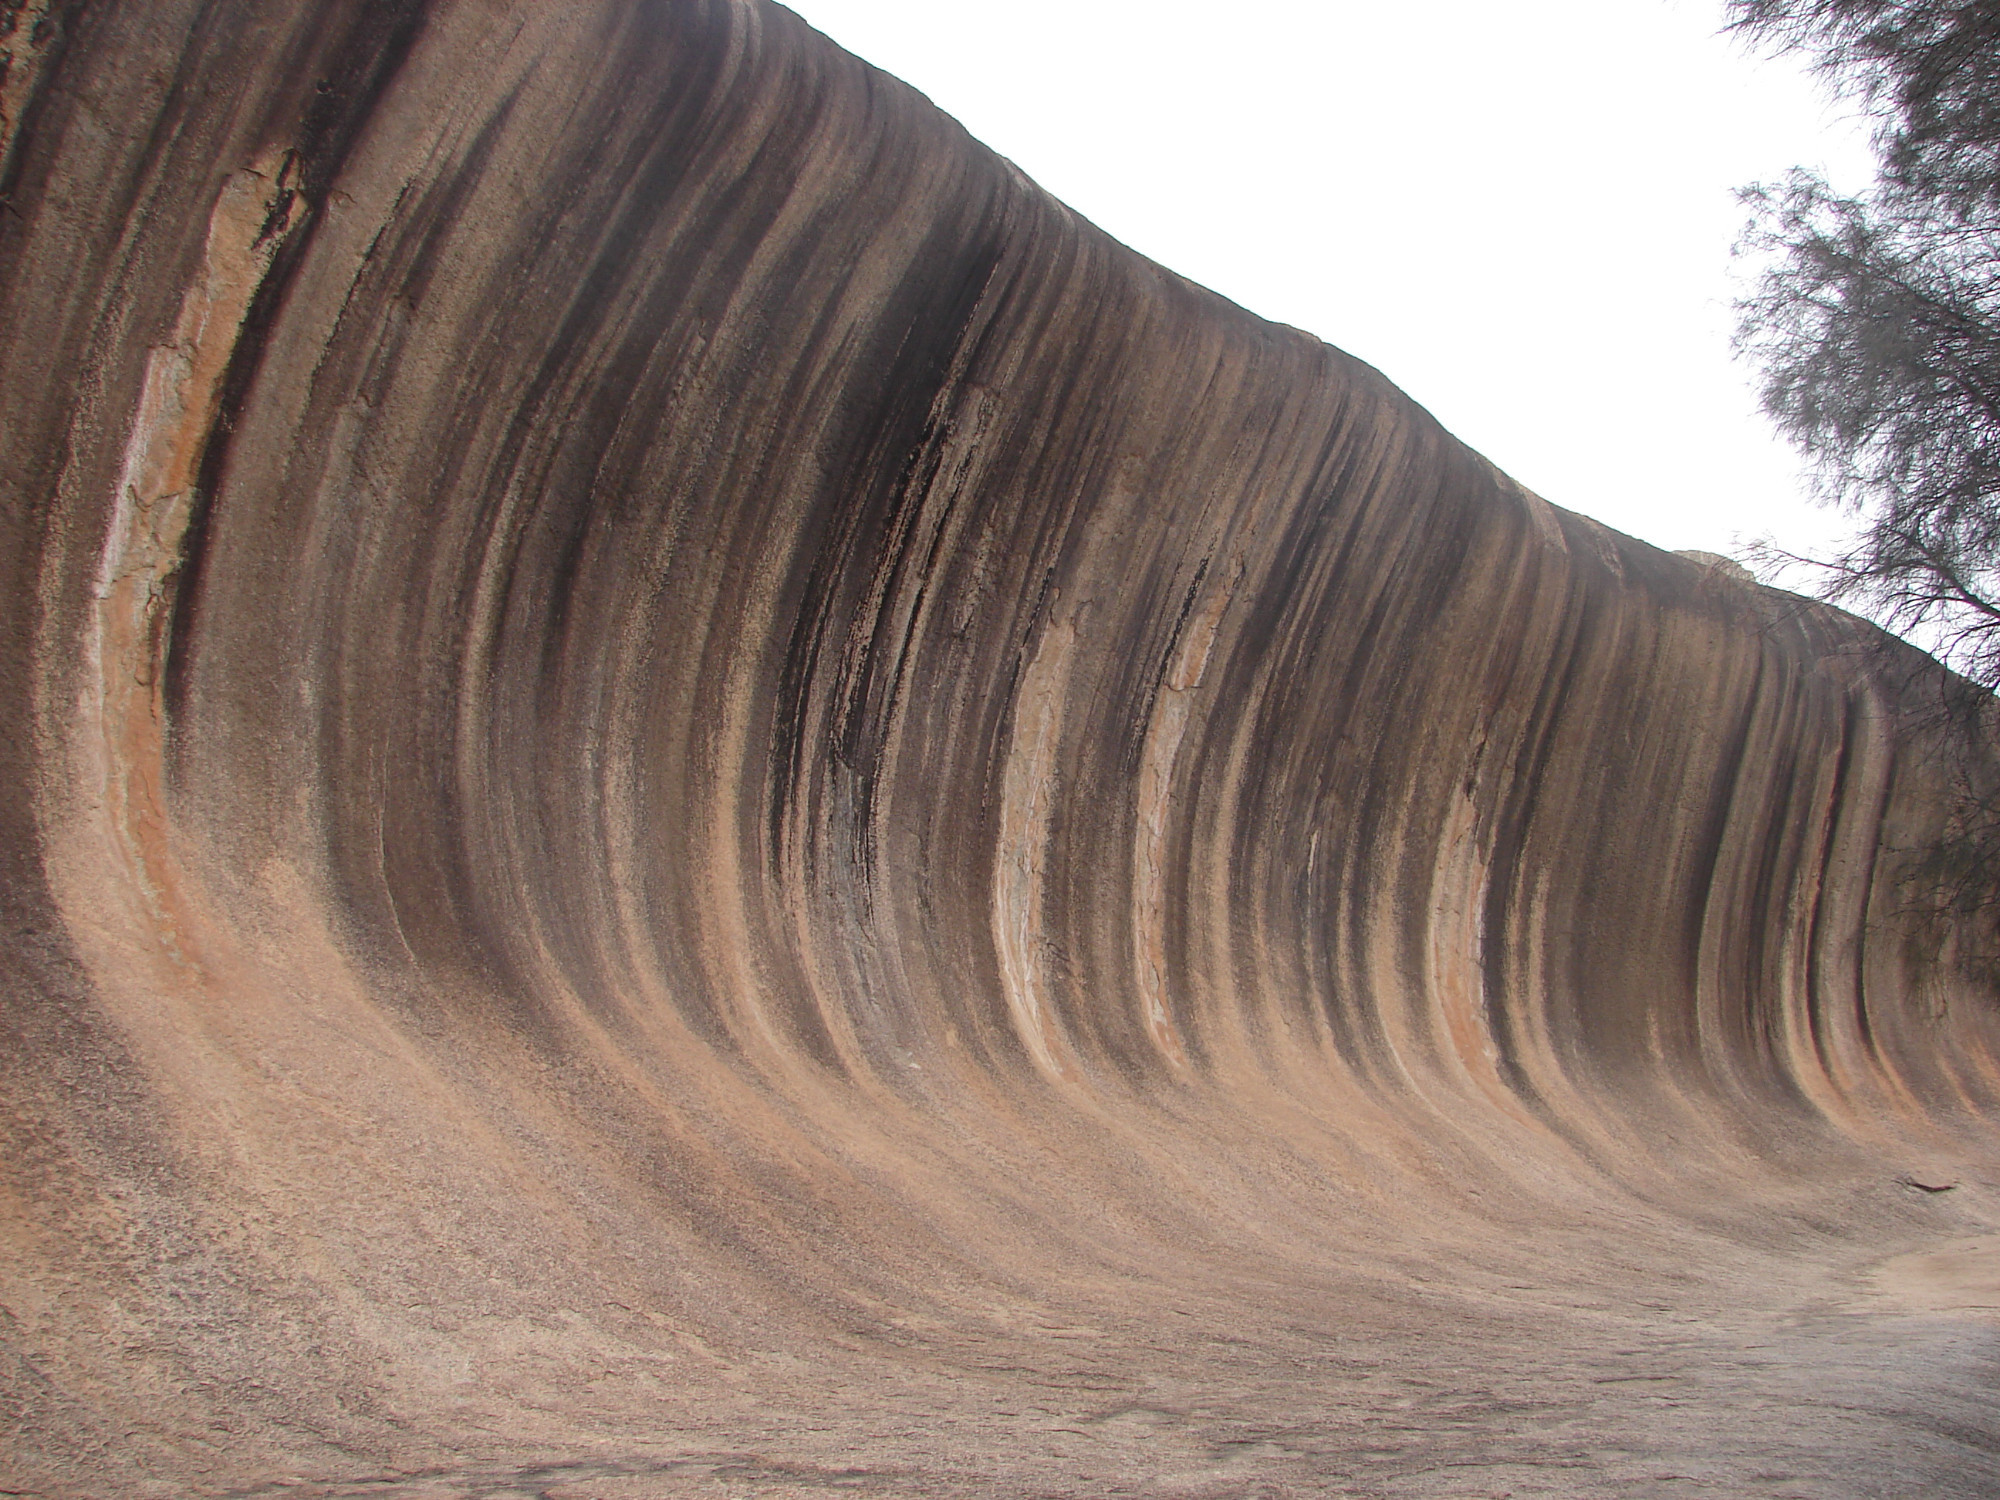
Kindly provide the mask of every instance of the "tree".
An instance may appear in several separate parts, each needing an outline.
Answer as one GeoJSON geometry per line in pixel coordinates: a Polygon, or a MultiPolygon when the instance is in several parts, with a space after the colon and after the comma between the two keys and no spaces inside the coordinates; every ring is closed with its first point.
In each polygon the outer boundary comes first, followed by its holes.
{"type": "Polygon", "coordinates": [[[1805,559],[1766,547],[1763,560],[1805,563],[1827,597],[1868,610],[1892,628],[1916,635],[1988,690],[2000,686],[2000,0],[1730,0],[1729,26],[1757,44],[1807,54],[1824,76],[1874,117],[1880,174],[1867,193],[1844,197],[1810,171],[1744,191],[1755,218],[1738,251],[1764,264],[1753,291],[1739,305],[1738,347],[1760,367],[1762,404],[1786,436],[1809,457],[1823,498],[1858,512],[1862,522],[1851,544],[1836,556],[1805,559]]]}
{"type": "Polygon", "coordinates": [[[2000,994],[2000,701],[2000,370],[2000,0],[1729,0],[1729,26],[1758,45],[1802,54],[1874,119],[1878,177],[1869,191],[1845,197],[1809,171],[1743,192],[1755,216],[1738,252],[1763,264],[1752,292],[1739,303],[1738,347],[1760,367],[1763,408],[1812,463],[1821,497],[1858,513],[1860,525],[1848,547],[1832,557],[1802,558],[1766,544],[1762,562],[1804,564],[1824,596],[1874,614],[1884,625],[1921,640],[1971,681],[1935,678],[1945,743],[1953,796],[1942,827],[1902,851],[1903,910],[1913,943],[1955,947],[1966,971],[2000,994]]]}

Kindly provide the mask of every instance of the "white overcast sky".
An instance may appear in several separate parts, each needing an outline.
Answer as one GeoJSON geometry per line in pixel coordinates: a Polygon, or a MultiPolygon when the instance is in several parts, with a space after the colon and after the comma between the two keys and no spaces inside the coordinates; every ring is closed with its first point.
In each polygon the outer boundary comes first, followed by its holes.
{"type": "Polygon", "coordinates": [[[1807,549],[1839,533],[1842,519],[1807,503],[1800,464],[1757,413],[1749,369],[1730,357],[1731,245],[1746,218],[1733,189],[1807,163],[1856,188],[1872,175],[1864,125],[1793,62],[1756,57],[1720,34],[1721,0],[1209,0],[791,0],[791,8],[846,48],[910,83],[1049,190],[1128,245],[1265,317],[1302,328],[1376,365],[1462,438],[1543,497],[1665,546],[1728,552],[1761,533],[1807,549]]]}

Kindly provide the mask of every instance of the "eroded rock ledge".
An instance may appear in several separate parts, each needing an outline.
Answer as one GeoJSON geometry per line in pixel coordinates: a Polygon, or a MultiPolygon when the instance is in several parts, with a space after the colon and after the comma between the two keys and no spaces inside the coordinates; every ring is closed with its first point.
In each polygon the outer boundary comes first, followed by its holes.
{"type": "Polygon", "coordinates": [[[1623,537],[1525,494],[1371,369],[1297,331],[1265,324],[1108,240],[928,106],[772,5],[724,0],[13,3],[0,91],[0,526],[0,894],[5,903],[0,1488],[70,1494],[176,1494],[332,1481],[570,1494],[881,1493],[1992,1493],[2000,1484],[1993,1331],[1995,1020],[1950,932],[1907,922],[1909,865],[1986,762],[1934,708],[1948,680],[1853,619],[1623,537]]]}

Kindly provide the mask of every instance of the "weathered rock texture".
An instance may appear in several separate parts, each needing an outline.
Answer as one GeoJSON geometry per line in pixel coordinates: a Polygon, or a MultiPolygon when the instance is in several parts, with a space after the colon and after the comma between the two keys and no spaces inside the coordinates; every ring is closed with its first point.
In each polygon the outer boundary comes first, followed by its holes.
{"type": "Polygon", "coordinates": [[[1523,493],[1367,366],[1174,277],[1095,231],[928,105],[771,5],[733,0],[8,0],[0,241],[0,755],[5,1463],[9,1493],[742,1494],[842,1487],[913,1494],[1992,1495],[2000,1486],[1993,1136],[2000,1030],[1945,933],[1906,922],[1908,854],[1941,827],[1970,753],[1928,714],[1944,677],[1851,619],[1620,536],[1523,493]]]}

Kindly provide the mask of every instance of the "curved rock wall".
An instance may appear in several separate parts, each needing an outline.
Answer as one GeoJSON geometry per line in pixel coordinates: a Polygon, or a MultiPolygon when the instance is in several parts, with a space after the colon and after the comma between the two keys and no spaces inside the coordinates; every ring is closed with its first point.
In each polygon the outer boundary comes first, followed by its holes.
{"type": "Polygon", "coordinates": [[[1465,1493],[1450,1484],[1875,1494],[1887,1474],[1971,1495],[1994,1485],[1993,1337],[1967,1318],[1994,1218],[1995,1015],[1945,935],[1907,922],[1909,867],[1977,758],[1930,710],[1947,680],[1855,620],[1616,534],[1524,493],[1367,366],[1175,277],[1095,231],[928,105],[771,5],[724,0],[12,3],[0,244],[6,1019],[5,1379],[19,1487],[92,1494],[342,1480],[657,1494],[834,1482],[907,1492],[1465,1493]]]}

